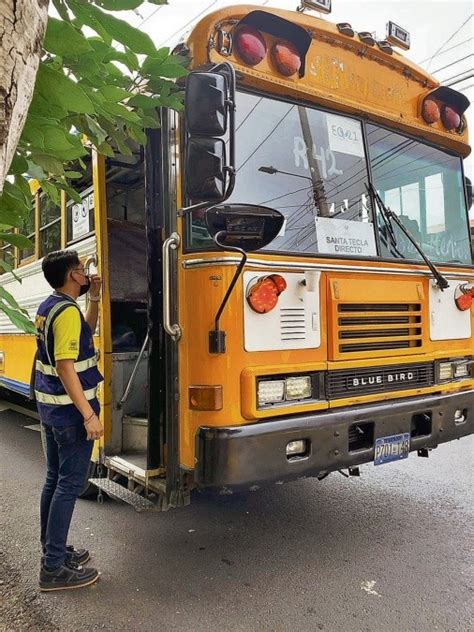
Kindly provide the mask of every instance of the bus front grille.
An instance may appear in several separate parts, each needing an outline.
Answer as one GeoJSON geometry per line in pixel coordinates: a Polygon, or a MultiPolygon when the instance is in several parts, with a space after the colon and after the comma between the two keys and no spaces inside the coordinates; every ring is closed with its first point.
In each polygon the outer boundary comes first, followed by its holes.
{"type": "Polygon", "coordinates": [[[422,346],[423,323],[422,318],[421,304],[417,303],[342,303],[338,305],[337,324],[337,337],[338,353],[345,354],[378,351],[418,348],[422,346]]]}

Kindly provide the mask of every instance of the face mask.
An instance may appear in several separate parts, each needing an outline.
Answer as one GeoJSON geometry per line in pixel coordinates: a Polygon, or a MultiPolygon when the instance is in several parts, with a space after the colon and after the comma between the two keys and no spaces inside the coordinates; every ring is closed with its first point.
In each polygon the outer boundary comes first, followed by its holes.
{"type": "Polygon", "coordinates": [[[90,287],[90,281],[88,277],[84,277],[88,280],[87,281],[86,283],[81,285],[80,287],[79,296],[81,296],[88,292],[90,287]]]}
{"type": "Polygon", "coordinates": [[[90,280],[88,276],[82,273],[81,273],[84,278],[86,279],[86,283],[80,285],[79,296],[81,296],[88,292],[88,291],[90,287],[90,280]]]}

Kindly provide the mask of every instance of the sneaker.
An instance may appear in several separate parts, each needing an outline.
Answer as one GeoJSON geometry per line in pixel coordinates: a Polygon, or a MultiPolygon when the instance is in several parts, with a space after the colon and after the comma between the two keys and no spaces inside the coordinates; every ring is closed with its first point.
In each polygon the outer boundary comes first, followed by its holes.
{"type": "Polygon", "coordinates": [[[41,591],[53,591],[57,590],[81,588],[95,583],[99,577],[97,569],[84,567],[67,562],[57,569],[49,571],[42,567],[40,572],[39,585],[41,591]]]}
{"type": "Polygon", "coordinates": [[[87,563],[90,559],[90,554],[88,550],[82,548],[80,549],[76,549],[71,545],[66,545],[66,561],[71,562],[77,565],[83,565],[87,563]]]}

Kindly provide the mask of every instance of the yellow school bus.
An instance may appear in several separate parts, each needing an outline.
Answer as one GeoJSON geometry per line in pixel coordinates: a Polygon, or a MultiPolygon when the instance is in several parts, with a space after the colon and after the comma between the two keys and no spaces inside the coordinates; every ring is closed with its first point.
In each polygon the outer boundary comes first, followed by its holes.
{"type": "MultiPolygon", "coordinates": [[[[98,268],[104,280],[96,342],[104,382],[100,394],[106,441],[93,454],[101,475],[91,473],[93,484],[143,510],[185,505],[193,488],[243,489],[308,476],[321,478],[340,469],[357,476],[361,463],[381,465],[416,454],[424,457],[441,443],[472,434],[474,423],[474,284],[474,270],[468,218],[471,193],[463,173],[463,160],[470,152],[465,115],[468,98],[437,81],[397,51],[408,47],[409,33],[389,22],[387,39],[377,42],[370,32],[358,33],[347,23],[334,24],[311,13],[244,5],[222,8],[204,17],[175,52],[191,58],[183,115],[163,108],[161,129],[149,132],[146,147],[134,147],[132,157],[105,158],[92,151],[89,171],[76,186],[83,204],[65,199],[56,207],[37,191],[32,223],[23,231],[35,242],[31,252],[12,252],[22,285],[5,273],[1,281],[32,314],[49,291],[41,275],[41,259],[50,249],[75,248],[88,266],[98,268]]],[[[35,338],[20,333],[4,319],[0,323],[0,385],[4,388],[27,395],[35,338]]]]}

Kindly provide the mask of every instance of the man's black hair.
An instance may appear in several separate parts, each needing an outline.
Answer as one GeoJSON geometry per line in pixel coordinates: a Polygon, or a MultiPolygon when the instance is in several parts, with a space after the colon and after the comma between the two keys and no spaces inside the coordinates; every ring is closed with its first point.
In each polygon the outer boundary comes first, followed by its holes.
{"type": "Polygon", "coordinates": [[[77,252],[73,250],[61,250],[52,252],[45,256],[42,263],[42,269],[45,277],[49,284],[55,289],[62,287],[66,280],[66,275],[71,269],[79,266],[80,262],[79,257],[77,252]]]}

